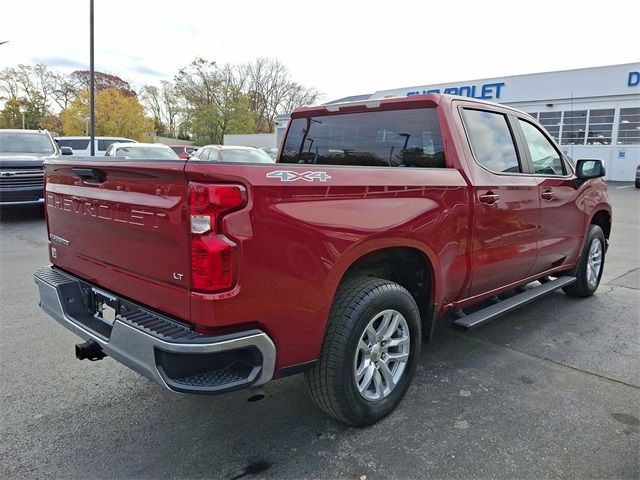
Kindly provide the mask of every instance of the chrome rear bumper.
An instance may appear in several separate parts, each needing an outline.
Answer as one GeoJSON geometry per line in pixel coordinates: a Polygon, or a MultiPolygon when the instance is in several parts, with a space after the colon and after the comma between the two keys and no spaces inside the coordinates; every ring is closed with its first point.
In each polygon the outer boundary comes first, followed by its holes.
{"type": "Polygon", "coordinates": [[[39,289],[41,308],[59,323],[83,339],[92,340],[99,344],[105,354],[170,390],[185,393],[215,393],[264,384],[273,377],[276,353],[274,344],[267,334],[259,330],[252,330],[239,333],[219,336],[207,336],[199,334],[183,324],[109,293],[110,298],[121,306],[112,325],[99,317],[92,307],[93,295],[97,288],[80,279],[54,268],[46,267],[37,271],[34,277],[39,289]]]}

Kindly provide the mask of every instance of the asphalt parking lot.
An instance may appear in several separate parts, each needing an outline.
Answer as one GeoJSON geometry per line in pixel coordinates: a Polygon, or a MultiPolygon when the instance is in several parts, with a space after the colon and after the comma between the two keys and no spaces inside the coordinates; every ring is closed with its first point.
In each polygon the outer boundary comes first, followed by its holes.
{"type": "Polygon", "coordinates": [[[48,263],[43,215],[40,208],[3,211],[0,233],[0,478],[349,478],[353,479],[456,478],[640,478],[640,193],[630,184],[610,184],[615,220],[602,283],[596,296],[578,301],[558,292],[468,334],[451,329],[449,318],[439,321],[435,341],[424,350],[414,384],[397,411],[369,429],[350,429],[323,415],[307,397],[301,375],[268,384],[264,401],[247,403],[243,391],[216,397],[184,396],[169,393],[108,358],[99,362],[76,361],[72,350],[78,339],[47,317],[38,307],[33,271],[48,263]]]}

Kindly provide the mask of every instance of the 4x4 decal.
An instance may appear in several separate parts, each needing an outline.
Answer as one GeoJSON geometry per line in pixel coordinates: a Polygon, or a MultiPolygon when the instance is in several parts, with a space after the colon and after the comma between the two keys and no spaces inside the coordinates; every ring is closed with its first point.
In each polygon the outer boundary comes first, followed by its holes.
{"type": "Polygon", "coordinates": [[[308,171],[300,173],[292,171],[279,170],[277,171],[273,171],[266,174],[266,178],[274,178],[279,179],[283,182],[293,182],[298,180],[302,180],[310,182],[316,181],[325,182],[332,177],[323,171],[308,171]]]}

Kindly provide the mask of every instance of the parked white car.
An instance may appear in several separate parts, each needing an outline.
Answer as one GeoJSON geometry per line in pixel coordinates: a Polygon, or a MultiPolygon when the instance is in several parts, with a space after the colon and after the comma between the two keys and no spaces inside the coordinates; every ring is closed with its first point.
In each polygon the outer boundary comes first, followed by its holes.
{"type": "Polygon", "coordinates": [[[123,157],[127,159],[169,160],[180,160],[180,158],[169,146],[157,143],[113,143],[105,153],[105,157],[123,157]]]}
{"type": "Polygon", "coordinates": [[[242,146],[218,145],[206,145],[198,149],[198,151],[190,158],[196,160],[221,162],[244,163],[274,163],[274,160],[264,151],[258,148],[242,146]]]}
{"type": "MultiPolygon", "coordinates": [[[[60,147],[68,147],[72,149],[74,155],[81,156],[90,156],[90,136],[63,136],[61,137],[56,137],[55,140],[60,147]]],[[[94,138],[95,144],[95,156],[104,156],[106,151],[110,145],[117,142],[120,143],[138,143],[134,140],[122,137],[111,137],[99,136],[94,138]]]]}

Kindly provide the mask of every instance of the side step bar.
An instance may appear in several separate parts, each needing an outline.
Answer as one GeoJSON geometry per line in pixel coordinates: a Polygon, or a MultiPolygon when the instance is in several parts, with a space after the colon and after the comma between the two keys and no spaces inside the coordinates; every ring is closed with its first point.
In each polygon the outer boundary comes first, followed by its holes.
{"type": "Polygon", "coordinates": [[[536,299],[575,282],[577,278],[568,276],[563,276],[551,281],[546,282],[537,287],[531,288],[505,300],[501,301],[469,315],[465,315],[454,321],[455,325],[466,330],[475,328],[497,317],[507,313],[517,308],[527,304],[536,299]]]}

